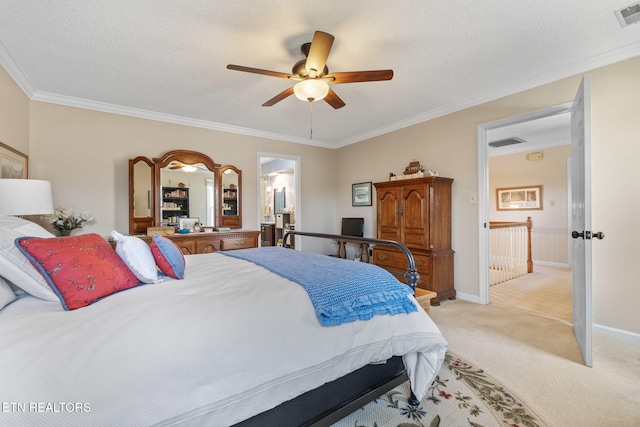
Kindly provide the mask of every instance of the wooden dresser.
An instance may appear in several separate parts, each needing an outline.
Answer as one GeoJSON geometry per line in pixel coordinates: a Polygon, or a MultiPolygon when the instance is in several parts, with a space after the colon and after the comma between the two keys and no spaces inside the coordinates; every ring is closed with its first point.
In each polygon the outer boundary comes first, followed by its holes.
{"type": "MultiPolygon", "coordinates": [[[[454,179],[438,177],[425,177],[402,180],[374,183],[377,193],[377,238],[393,240],[403,244],[411,251],[420,277],[418,287],[432,291],[438,294],[431,301],[431,305],[436,306],[444,299],[455,299],[453,259],[455,253],[451,248],[451,186],[454,179]]],[[[373,246],[373,263],[380,266],[397,275],[403,275],[408,267],[406,259],[400,251],[389,247],[373,246]]]]}
{"type": "MultiPolygon", "coordinates": [[[[258,239],[261,231],[247,230],[234,230],[230,231],[206,233],[200,233],[178,234],[163,236],[175,242],[181,249],[185,255],[191,254],[210,253],[218,251],[224,251],[258,247],[258,239]]],[[[139,237],[148,243],[151,242],[152,236],[143,235],[139,237]]]]}

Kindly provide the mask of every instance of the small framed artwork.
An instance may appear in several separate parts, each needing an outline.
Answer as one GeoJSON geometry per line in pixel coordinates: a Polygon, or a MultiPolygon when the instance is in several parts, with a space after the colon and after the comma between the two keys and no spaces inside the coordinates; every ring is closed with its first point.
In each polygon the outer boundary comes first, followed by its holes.
{"type": "Polygon", "coordinates": [[[179,230],[183,230],[186,229],[190,231],[188,232],[194,232],[194,228],[195,224],[200,222],[199,218],[195,217],[187,218],[188,217],[184,217],[182,218],[178,218],[178,220],[179,230]]]}
{"type": "Polygon", "coordinates": [[[497,189],[497,210],[501,211],[512,210],[543,210],[542,191],[543,187],[541,184],[536,186],[531,186],[504,188],[497,189]]]}
{"type": "Polygon", "coordinates": [[[28,179],[28,156],[0,142],[0,178],[21,179],[28,179]]]}
{"type": "Polygon", "coordinates": [[[365,182],[363,183],[352,184],[352,206],[372,206],[372,182],[365,182]]]}

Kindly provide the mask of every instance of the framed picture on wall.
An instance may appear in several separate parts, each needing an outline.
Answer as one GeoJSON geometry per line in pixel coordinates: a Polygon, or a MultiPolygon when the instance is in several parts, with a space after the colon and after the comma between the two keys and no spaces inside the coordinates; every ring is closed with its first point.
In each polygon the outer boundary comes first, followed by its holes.
{"type": "Polygon", "coordinates": [[[543,210],[542,195],[542,185],[538,185],[536,186],[531,186],[504,188],[497,189],[497,210],[501,211],[512,210],[543,210]]]}
{"type": "Polygon", "coordinates": [[[21,179],[28,179],[28,156],[0,142],[0,178],[21,179]]]}
{"type": "Polygon", "coordinates": [[[365,182],[363,183],[352,184],[352,206],[372,206],[372,182],[365,182]]]}

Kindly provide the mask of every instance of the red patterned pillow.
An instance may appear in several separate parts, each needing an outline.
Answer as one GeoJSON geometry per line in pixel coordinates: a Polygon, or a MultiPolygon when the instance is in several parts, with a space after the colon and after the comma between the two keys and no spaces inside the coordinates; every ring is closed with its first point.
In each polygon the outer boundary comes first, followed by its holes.
{"type": "Polygon", "coordinates": [[[65,310],[71,310],[86,306],[101,298],[138,285],[139,281],[105,239],[97,234],[85,234],[76,236],[53,238],[20,237],[15,240],[16,245],[42,275],[60,299],[65,310]]]}

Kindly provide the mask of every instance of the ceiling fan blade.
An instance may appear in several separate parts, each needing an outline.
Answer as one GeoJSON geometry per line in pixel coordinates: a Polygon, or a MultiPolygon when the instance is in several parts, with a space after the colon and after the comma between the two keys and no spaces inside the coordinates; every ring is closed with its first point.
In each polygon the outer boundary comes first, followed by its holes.
{"type": "Polygon", "coordinates": [[[370,71],[338,72],[329,74],[325,77],[329,83],[336,84],[377,81],[387,80],[391,80],[393,76],[393,70],[372,70],[370,71]],[[332,77],[333,81],[330,80],[332,77]]]}
{"type": "Polygon", "coordinates": [[[267,107],[272,106],[278,102],[286,98],[294,93],[293,87],[290,87],[274,97],[263,104],[262,105],[263,107],[267,107]]]}
{"type": "Polygon", "coordinates": [[[344,101],[330,88],[328,93],[325,97],[324,100],[335,109],[338,109],[344,107],[345,105],[344,101]]]}
{"type": "Polygon", "coordinates": [[[305,66],[309,76],[313,78],[320,75],[323,71],[335,37],[322,31],[316,31],[312,40],[305,66]]]}
{"type": "Polygon", "coordinates": [[[246,72],[264,75],[287,79],[293,77],[291,74],[267,70],[248,67],[231,64],[227,65],[227,69],[246,72]]]}

